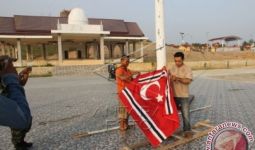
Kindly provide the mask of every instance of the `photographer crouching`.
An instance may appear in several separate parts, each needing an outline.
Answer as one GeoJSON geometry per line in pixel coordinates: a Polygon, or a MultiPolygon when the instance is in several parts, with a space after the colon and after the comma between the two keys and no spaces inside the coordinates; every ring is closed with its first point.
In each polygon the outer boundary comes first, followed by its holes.
{"type": "Polygon", "coordinates": [[[31,67],[26,68],[18,74],[13,64],[14,59],[7,56],[0,56],[0,69],[1,87],[2,91],[0,97],[0,125],[7,126],[11,128],[12,142],[16,150],[26,150],[33,145],[32,143],[28,143],[24,141],[26,134],[30,130],[32,123],[32,118],[29,106],[26,98],[25,91],[23,87],[26,83],[28,78],[31,71],[31,67]]]}

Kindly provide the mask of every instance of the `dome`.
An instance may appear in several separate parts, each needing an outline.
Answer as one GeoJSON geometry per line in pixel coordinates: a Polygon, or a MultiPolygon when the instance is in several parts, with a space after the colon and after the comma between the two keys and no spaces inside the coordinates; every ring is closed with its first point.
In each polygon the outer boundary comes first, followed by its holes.
{"type": "Polygon", "coordinates": [[[78,8],[73,8],[75,9],[72,9],[68,17],[68,24],[77,24],[81,25],[88,24],[88,19],[85,15],[84,11],[82,9],[78,8]]]}

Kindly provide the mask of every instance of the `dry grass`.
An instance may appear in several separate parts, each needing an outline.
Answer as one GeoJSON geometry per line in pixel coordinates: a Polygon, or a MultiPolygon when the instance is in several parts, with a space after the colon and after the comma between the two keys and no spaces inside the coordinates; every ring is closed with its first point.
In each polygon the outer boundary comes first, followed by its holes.
{"type": "MultiPolygon", "coordinates": [[[[245,59],[255,59],[255,53],[250,51],[228,52],[218,52],[214,53],[210,52],[204,52],[193,51],[189,52],[185,52],[185,60],[188,61],[201,61],[220,60],[231,60],[236,59],[240,60],[245,59]]],[[[144,50],[145,58],[144,57],[145,62],[156,62],[156,53],[155,48],[156,48],[155,44],[151,44],[153,45],[149,46],[144,50]]],[[[168,46],[167,46],[167,57],[168,61],[173,61],[173,56],[175,52],[182,51],[168,46]]]]}

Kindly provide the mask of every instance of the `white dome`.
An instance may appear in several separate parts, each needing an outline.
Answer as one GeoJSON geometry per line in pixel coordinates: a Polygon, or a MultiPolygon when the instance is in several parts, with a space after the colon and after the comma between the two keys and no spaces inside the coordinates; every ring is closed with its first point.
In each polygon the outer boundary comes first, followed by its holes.
{"type": "Polygon", "coordinates": [[[88,19],[85,15],[84,11],[82,9],[78,8],[73,8],[75,9],[72,9],[68,17],[68,24],[77,24],[81,25],[88,24],[88,19]]]}

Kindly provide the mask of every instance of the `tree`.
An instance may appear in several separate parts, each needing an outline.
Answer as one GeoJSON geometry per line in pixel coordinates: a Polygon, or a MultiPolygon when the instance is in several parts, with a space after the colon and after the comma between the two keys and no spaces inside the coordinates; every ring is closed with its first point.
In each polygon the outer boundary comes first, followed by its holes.
{"type": "Polygon", "coordinates": [[[250,44],[254,44],[255,43],[253,39],[250,39],[248,43],[250,44]]]}

